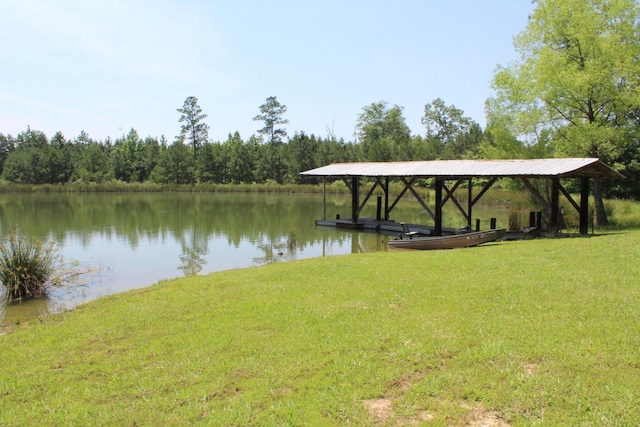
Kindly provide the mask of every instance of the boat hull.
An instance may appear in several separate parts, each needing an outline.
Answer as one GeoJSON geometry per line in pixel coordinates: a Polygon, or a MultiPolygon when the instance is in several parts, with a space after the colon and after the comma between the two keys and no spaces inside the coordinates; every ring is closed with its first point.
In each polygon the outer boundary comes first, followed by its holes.
{"type": "Polygon", "coordinates": [[[493,242],[505,236],[506,229],[495,229],[491,230],[444,236],[422,237],[415,237],[411,239],[397,239],[389,241],[389,248],[426,250],[441,249],[450,249],[476,246],[484,243],[493,242]]]}

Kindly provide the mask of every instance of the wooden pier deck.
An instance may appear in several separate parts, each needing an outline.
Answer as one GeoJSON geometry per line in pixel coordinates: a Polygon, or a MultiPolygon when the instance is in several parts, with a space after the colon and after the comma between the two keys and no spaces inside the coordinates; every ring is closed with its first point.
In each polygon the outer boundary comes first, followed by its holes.
{"type": "MultiPolygon", "coordinates": [[[[334,227],[340,229],[359,230],[372,231],[387,234],[395,234],[403,232],[402,223],[391,220],[377,220],[374,218],[359,218],[355,223],[350,219],[336,219],[316,220],[315,223],[318,226],[334,227]]],[[[421,235],[429,236],[433,234],[434,227],[421,224],[412,224],[408,223],[409,230],[417,232],[421,235]]],[[[456,229],[450,228],[443,228],[443,234],[454,234],[456,229]]]]}
{"type": "MultiPolygon", "coordinates": [[[[374,218],[360,218],[355,223],[350,219],[337,219],[315,220],[317,226],[349,230],[375,232],[388,235],[396,235],[403,232],[401,222],[390,220],[377,220],[374,218]]],[[[409,231],[416,232],[420,235],[427,236],[433,235],[434,227],[429,225],[408,223],[409,231]]],[[[508,231],[502,240],[520,240],[533,237],[521,231],[508,231]]],[[[456,234],[456,228],[442,228],[442,234],[447,235],[456,234]]]]}

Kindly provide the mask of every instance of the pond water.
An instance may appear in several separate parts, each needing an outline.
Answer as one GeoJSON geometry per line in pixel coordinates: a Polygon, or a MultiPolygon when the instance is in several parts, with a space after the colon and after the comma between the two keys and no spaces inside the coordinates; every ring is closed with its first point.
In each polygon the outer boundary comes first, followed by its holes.
{"type": "MultiPolygon", "coordinates": [[[[23,234],[54,241],[65,259],[96,270],[97,274],[87,276],[87,283],[72,292],[56,294],[51,299],[30,301],[0,308],[0,327],[63,308],[68,308],[108,294],[151,285],[162,280],[192,274],[205,274],[218,271],[314,257],[387,250],[387,241],[393,236],[316,227],[313,220],[323,217],[323,195],[224,194],[202,193],[148,193],[68,194],[46,193],[42,194],[5,194],[0,197],[0,237],[4,238],[11,231],[17,229],[23,234]]],[[[418,223],[430,223],[428,216],[413,199],[400,202],[393,212],[394,219],[418,223]]],[[[327,199],[327,217],[350,217],[351,200],[349,196],[329,195],[327,199]]],[[[362,216],[375,216],[375,203],[362,212],[362,216]]]]}

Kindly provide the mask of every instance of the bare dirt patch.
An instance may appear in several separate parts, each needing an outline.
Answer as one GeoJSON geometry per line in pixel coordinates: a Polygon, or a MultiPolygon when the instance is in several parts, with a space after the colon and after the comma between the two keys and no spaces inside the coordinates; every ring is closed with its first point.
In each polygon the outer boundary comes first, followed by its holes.
{"type": "Polygon", "coordinates": [[[375,419],[377,423],[381,424],[385,423],[389,420],[392,409],[392,399],[383,398],[381,399],[374,399],[364,400],[363,403],[367,409],[370,415],[375,419]]]}
{"type": "Polygon", "coordinates": [[[499,417],[497,413],[488,410],[480,404],[470,409],[466,417],[466,426],[471,427],[510,427],[510,424],[506,421],[499,417]]]}
{"type": "Polygon", "coordinates": [[[415,419],[409,418],[396,418],[393,413],[393,404],[392,399],[384,398],[380,399],[375,399],[362,401],[369,413],[375,420],[377,424],[385,424],[392,422],[399,426],[416,426],[425,421],[431,421],[435,419],[435,415],[424,410],[418,413],[415,419]]]}
{"type": "Polygon", "coordinates": [[[525,364],[523,368],[526,375],[532,375],[538,372],[540,365],[537,363],[533,363],[529,364],[525,364]]]}
{"type": "MultiPolygon", "coordinates": [[[[416,372],[393,381],[390,385],[384,397],[376,399],[371,399],[363,400],[362,402],[369,414],[375,421],[376,424],[383,425],[414,426],[418,425],[424,422],[430,422],[436,419],[437,413],[423,410],[416,413],[409,417],[403,417],[398,414],[395,414],[393,409],[394,399],[401,398],[404,394],[408,392],[412,384],[421,380],[426,376],[426,372],[416,372]]],[[[473,404],[466,402],[462,402],[461,405],[466,411],[466,415],[464,420],[467,427],[510,427],[511,425],[496,412],[486,409],[481,403],[473,404]]],[[[538,369],[538,365],[525,365],[525,372],[530,369],[532,373],[538,369]]]]}

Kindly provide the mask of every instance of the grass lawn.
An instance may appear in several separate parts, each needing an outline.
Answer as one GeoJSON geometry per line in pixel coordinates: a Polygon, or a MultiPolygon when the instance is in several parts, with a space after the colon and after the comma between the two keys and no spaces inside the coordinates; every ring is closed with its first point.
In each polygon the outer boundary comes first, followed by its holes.
{"type": "Polygon", "coordinates": [[[475,248],[447,251],[370,253],[299,261],[180,279],[94,301],[61,315],[33,321],[0,338],[0,425],[232,425],[323,426],[362,425],[495,426],[538,425],[640,425],[640,231],[636,230],[579,238],[547,239],[491,244],[475,248]]]}

